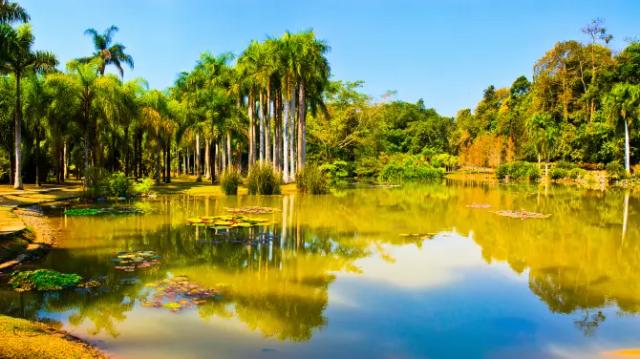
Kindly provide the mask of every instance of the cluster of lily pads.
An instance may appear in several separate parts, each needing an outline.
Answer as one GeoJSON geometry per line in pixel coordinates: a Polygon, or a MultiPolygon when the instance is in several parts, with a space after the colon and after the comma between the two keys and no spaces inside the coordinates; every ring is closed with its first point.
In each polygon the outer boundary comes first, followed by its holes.
{"type": "Polygon", "coordinates": [[[269,219],[247,217],[242,215],[224,215],[220,216],[209,216],[195,217],[187,219],[190,224],[196,226],[207,227],[215,229],[246,228],[262,225],[264,225],[269,219]]]}
{"type": "Polygon", "coordinates": [[[70,216],[88,216],[111,215],[120,215],[139,214],[143,214],[146,212],[144,210],[136,207],[108,207],[104,208],[76,208],[66,209],[64,212],[65,215],[70,216]]]}
{"type": "Polygon", "coordinates": [[[544,219],[549,218],[552,214],[546,214],[534,212],[523,210],[499,210],[491,212],[501,216],[520,219],[524,220],[525,219],[544,219]]]}
{"type": "Polygon", "coordinates": [[[95,280],[84,280],[82,276],[72,273],[63,273],[47,269],[36,269],[38,270],[14,272],[9,281],[9,285],[15,290],[19,292],[30,291],[53,291],[76,287],[81,288],[92,288],[100,286],[102,284],[95,280]]]}
{"type": "Polygon", "coordinates": [[[251,206],[253,207],[230,208],[229,207],[225,208],[225,212],[226,211],[233,214],[270,214],[274,212],[279,211],[279,209],[271,207],[270,207],[251,206]]]}
{"type": "Polygon", "coordinates": [[[153,251],[129,251],[125,252],[119,252],[116,258],[111,259],[117,264],[113,268],[127,272],[132,272],[139,269],[144,269],[154,267],[160,264],[160,257],[153,251]]]}
{"type": "Polygon", "coordinates": [[[152,292],[140,298],[141,304],[146,307],[159,308],[165,308],[173,312],[177,312],[183,309],[204,304],[209,300],[221,295],[219,291],[203,287],[190,281],[188,277],[184,276],[179,276],[145,284],[148,288],[153,288],[152,292]]]}

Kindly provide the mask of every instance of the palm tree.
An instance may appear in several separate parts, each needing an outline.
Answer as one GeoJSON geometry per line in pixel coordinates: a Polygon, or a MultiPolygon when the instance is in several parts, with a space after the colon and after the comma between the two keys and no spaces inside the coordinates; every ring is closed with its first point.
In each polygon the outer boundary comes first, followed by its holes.
{"type": "Polygon", "coordinates": [[[545,161],[545,176],[548,176],[548,164],[553,154],[556,141],[559,136],[560,131],[556,123],[551,115],[547,113],[535,113],[529,120],[527,124],[527,128],[529,135],[533,142],[538,156],[538,164],[539,168],[542,157],[545,161]]]}
{"type": "Polygon", "coordinates": [[[112,25],[101,34],[92,28],[85,30],[85,34],[91,36],[93,41],[94,45],[96,51],[92,57],[81,59],[84,63],[93,59],[100,59],[98,70],[101,76],[105,73],[106,65],[114,65],[118,70],[122,78],[124,72],[123,68],[123,64],[127,64],[131,70],[134,66],[133,57],[125,53],[126,47],[120,43],[113,43],[113,35],[119,30],[118,27],[112,25]]]}
{"type": "Polygon", "coordinates": [[[13,74],[15,79],[15,109],[14,113],[15,157],[15,173],[14,188],[19,189],[23,188],[21,167],[22,115],[21,81],[24,76],[34,72],[42,72],[53,69],[57,65],[57,61],[54,55],[49,52],[31,50],[34,40],[30,24],[24,24],[15,29],[7,32],[6,42],[4,46],[7,50],[4,58],[0,64],[0,71],[13,74]]]}
{"type": "Polygon", "coordinates": [[[40,76],[36,74],[32,74],[28,79],[25,90],[25,98],[24,109],[26,121],[31,128],[31,132],[35,134],[34,155],[35,153],[35,173],[36,185],[40,187],[40,151],[42,135],[44,129],[43,122],[48,117],[49,107],[53,99],[50,93],[45,86],[45,81],[44,76],[40,76]]]}
{"type": "Polygon", "coordinates": [[[625,138],[625,171],[630,175],[630,143],[629,128],[634,121],[638,122],[640,115],[640,85],[622,84],[616,84],[607,96],[605,100],[605,109],[617,123],[619,120],[623,123],[625,138]]]}
{"type": "Polygon", "coordinates": [[[11,23],[16,21],[25,22],[29,21],[29,16],[24,8],[22,8],[18,3],[11,2],[4,0],[0,0],[0,24],[6,24],[11,23]]]}

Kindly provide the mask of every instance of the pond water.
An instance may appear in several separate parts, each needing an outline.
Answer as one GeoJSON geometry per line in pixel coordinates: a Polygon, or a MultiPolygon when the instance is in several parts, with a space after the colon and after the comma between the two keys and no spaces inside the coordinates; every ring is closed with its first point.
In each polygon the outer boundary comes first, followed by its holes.
{"type": "Polygon", "coordinates": [[[64,237],[40,266],[104,281],[100,288],[21,294],[0,288],[0,313],[49,321],[113,354],[123,358],[294,357],[400,358],[437,357],[597,357],[613,350],[640,346],[640,200],[621,191],[599,192],[564,187],[472,186],[440,184],[397,188],[361,188],[333,195],[213,198],[172,195],[136,203],[153,212],[143,215],[88,217],[64,217],[59,210],[51,210],[64,237]],[[155,290],[158,280],[186,275],[193,284],[220,291],[219,295],[201,304],[175,311],[143,305],[143,298],[155,290]],[[238,228],[234,241],[215,234],[213,229],[187,225],[187,217],[226,214],[225,207],[257,206],[277,207],[275,213],[251,216],[269,219],[258,228],[238,228]],[[120,251],[153,250],[160,258],[160,264],[131,272],[114,269],[113,259],[120,251]],[[499,216],[491,210],[520,209],[550,214],[551,218],[523,220],[499,216]],[[489,204],[491,208],[470,208],[469,204],[489,204]],[[242,243],[238,238],[259,239],[242,243]]]}

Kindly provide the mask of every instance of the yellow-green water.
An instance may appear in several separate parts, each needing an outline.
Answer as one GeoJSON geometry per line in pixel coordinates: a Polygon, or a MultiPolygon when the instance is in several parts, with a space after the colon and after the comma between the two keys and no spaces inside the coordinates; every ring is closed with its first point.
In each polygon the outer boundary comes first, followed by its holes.
{"type": "Polygon", "coordinates": [[[99,279],[105,283],[98,289],[22,294],[0,289],[0,313],[58,322],[67,330],[122,358],[292,357],[403,358],[424,357],[595,357],[620,348],[640,347],[640,202],[636,196],[614,191],[604,193],[564,187],[492,186],[463,186],[450,184],[348,190],[338,195],[210,198],[180,195],[164,196],[137,204],[155,211],[143,216],[69,217],[59,216],[54,220],[63,230],[64,238],[40,266],[99,279]],[[271,224],[251,231],[243,230],[241,237],[266,233],[271,240],[257,245],[220,241],[211,230],[186,225],[187,217],[224,214],[224,207],[271,206],[281,210],[265,216],[271,224]],[[223,296],[206,304],[174,313],[166,309],[142,307],[140,297],[150,289],[145,284],[164,278],[183,275],[200,285],[222,290],[223,296]],[[131,273],[114,270],[112,259],[120,250],[154,250],[162,257],[159,268],[131,273]],[[550,214],[551,218],[522,220],[498,216],[491,210],[520,209],[550,214]],[[473,204],[489,204],[492,208],[468,208],[473,204]]]}

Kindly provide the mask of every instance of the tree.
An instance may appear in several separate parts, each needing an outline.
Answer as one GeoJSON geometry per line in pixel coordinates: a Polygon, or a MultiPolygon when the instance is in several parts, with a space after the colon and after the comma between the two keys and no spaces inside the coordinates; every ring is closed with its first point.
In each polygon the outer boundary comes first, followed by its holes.
{"type": "Polygon", "coordinates": [[[640,85],[620,84],[616,84],[607,96],[605,102],[605,106],[607,111],[615,122],[622,122],[624,130],[625,158],[625,171],[630,175],[630,139],[629,128],[640,119],[640,85]]]}
{"type": "Polygon", "coordinates": [[[21,81],[24,76],[34,72],[44,72],[52,69],[57,65],[57,61],[54,55],[49,52],[31,50],[34,40],[30,25],[25,24],[12,31],[8,32],[7,41],[5,46],[7,50],[6,57],[0,65],[0,71],[13,74],[15,79],[15,91],[14,130],[15,138],[14,142],[15,150],[15,171],[14,188],[19,189],[23,189],[22,178],[21,146],[22,144],[22,114],[21,81]]]}
{"type": "Polygon", "coordinates": [[[29,21],[29,16],[24,8],[23,8],[18,4],[14,2],[10,2],[6,0],[0,0],[0,24],[6,24],[18,21],[23,22],[29,21]]]}
{"type": "Polygon", "coordinates": [[[538,156],[538,163],[540,164],[541,159],[544,158],[545,162],[545,176],[548,176],[548,164],[554,152],[554,147],[559,136],[560,131],[556,122],[550,114],[546,113],[535,113],[529,120],[527,127],[530,138],[533,140],[538,156]]]}
{"type": "Polygon", "coordinates": [[[86,29],[85,34],[91,36],[94,44],[95,52],[92,57],[80,59],[84,62],[87,62],[93,59],[99,59],[98,72],[103,76],[107,65],[112,65],[116,67],[122,77],[124,72],[123,65],[124,64],[128,65],[133,70],[134,64],[132,56],[124,52],[126,48],[122,43],[113,43],[113,35],[119,30],[118,27],[112,25],[102,33],[98,33],[94,28],[86,29]]]}

